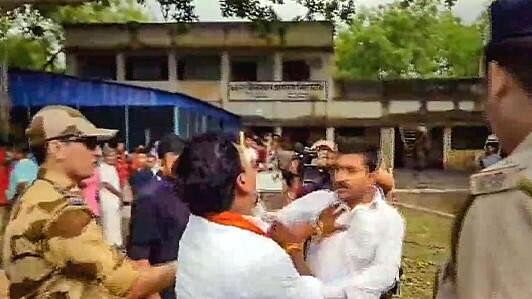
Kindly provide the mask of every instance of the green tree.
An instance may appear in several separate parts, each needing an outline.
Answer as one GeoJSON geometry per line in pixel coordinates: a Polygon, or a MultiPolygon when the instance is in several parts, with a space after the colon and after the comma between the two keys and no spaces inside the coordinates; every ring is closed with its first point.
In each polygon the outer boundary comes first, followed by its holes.
{"type": "MultiPolygon", "coordinates": [[[[10,11],[0,19],[0,49],[9,52],[10,64],[18,67],[35,68],[39,63],[34,60],[44,57],[48,58],[41,62],[44,69],[55,70],[59,67],[56,59],[61,50],[63,35],[60,23],[89,22],[140,22],[150,20],[140,5],[146,4],[146,0],[87,0],[86,4],[75,6],[47,5],[20,6],[10,11]],[[23,59],[15,56],[22,55],[19,51],[24,51],[24,47],[37,53],[30,55],[35,58],[30,61],[27,57],[23,59]],[[13,51],[15,43],[18,51],[13,51]]],[[[272,5],[283,4],[287,1],[294,1],[307,8],[306,14],[294,18],[300,20],[311,20],[317,18],[323,18],[334,21],[348,21],[354,11],[354,0],[270,0],[266,1],[254,0],[219,0],[223,17],[237,17],[257,22],[257,30],[273,30],[278,17],[272,5]]],[[[166,21],[190,22],[198,20],[194,9],[193,0],[156,0],[160,5],[162,14],[166,21]]],[[[0,10],[2,5],[0,0],[0,10]]]]}
{"type": "Polygon", "coordinates": [[[38,70],[62,71],[63,67],[59,62],[58,56],[62,51],[63,31],[60,24],[67,22],[116,22],[149,21],[150,19],[144,8],[133,0],[110,0],[107,4],[95,3],[89,3],[79,6],[46,6],[33,8],[29,7],[20,7],[7,13],[0,18],[0,57],[7,59],[9,66],[38,70]]]}
{"type": "Polygon", "coordinates": [[[482,46],[483,33],[480,24],[465,25],[438,1],[434,0],[416,0],[406,4],[402,1],[372,9],[362,9],[353,17],[352,22],[348,29],[339,33],[336,42],[337,74],[340,78],[359,79],[376,79],[446,77],[465,77],[478,75],[480,57],[482,46]]]}

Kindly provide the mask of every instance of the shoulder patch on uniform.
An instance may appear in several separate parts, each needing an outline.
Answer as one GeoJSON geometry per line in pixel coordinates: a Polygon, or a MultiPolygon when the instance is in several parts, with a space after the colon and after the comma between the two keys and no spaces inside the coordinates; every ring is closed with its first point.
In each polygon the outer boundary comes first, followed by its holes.
{"type": "Polygon", "coordinates": [[[525,193],[530,197],[532,197],[532,180],[526,178],[522,178],[518,181],[517,186],[517,188],[525,193]]]}
{"type": "Polygon", "coordinates": [[[520,177],[518,173],[523,169],[516,164],[514,164],[482,172],[471,176],[470,181],[470,191],[472,195],[477,195],[494,193],[503,191],[513,189],[517,186],[517,182],[520,177]]]}

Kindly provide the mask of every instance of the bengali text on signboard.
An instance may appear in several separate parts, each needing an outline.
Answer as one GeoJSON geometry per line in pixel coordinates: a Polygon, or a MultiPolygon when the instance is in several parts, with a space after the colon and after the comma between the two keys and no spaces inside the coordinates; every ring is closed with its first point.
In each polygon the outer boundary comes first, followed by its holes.
{"type": "Polygon", "coordinates": [[[228,88],[228,97],[230,101],[246,101],[250,100],[267,101],[295,101],[293,100],[307,101],[311,100],[316,101],[326,101],[327,99],[326,83],[324,81],[302,82],[281,82],[230,82],[228,88]]]}

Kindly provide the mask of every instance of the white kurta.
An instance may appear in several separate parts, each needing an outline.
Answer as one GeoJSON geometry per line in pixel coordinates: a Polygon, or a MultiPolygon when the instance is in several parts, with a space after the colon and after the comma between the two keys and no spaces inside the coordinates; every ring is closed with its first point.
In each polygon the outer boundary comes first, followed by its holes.
{"type": "MultiPolygon", "coordinates": [[[[350,227],[345,231],[337,233],[320,241],[312,241],[307,251],[307,262],[312,272],[325,286],[327,298],[378,298],[393,286],[398,274],[401,261],[402,247],[405,224],[398,211],[384,202],[382,193],[378,189],[373,200],[370,204],[360,205],[338,217],[337,224],[350,227]]],[[[277,213],[277,217],[283,222],[288,223],[296,221],[315,220],[323,209],[338,201],[336,194],[330,191],[316,191],[295,201],[277,213]]]]}
{"type": "Polygon", "coordinates": [[[191,215],[186,229],[181,239],[178,260],[178,268],[176,276],[176,294],[178,299],[238,299],[242,298],[257,299],[323,299],[321,282],[312,277],[300,276],[296,270],[289,256],[273,240],[239,228],[217,224],[195,215],[191,215]]]}
{"type": "MultiPolygon", "coordinates": [[[[108,244],[121,247],[123,243],[121,227],[120,199],[114,194],[105,188],[100,188],[99,194],[102,225],[104,238],[108,244]]],[[[106,163],[102,163],[99,167],[100,175],[100,182],[107,182],[116,189],[120,191],[120,183],[117,171],[115,167],[106,163]]]]}

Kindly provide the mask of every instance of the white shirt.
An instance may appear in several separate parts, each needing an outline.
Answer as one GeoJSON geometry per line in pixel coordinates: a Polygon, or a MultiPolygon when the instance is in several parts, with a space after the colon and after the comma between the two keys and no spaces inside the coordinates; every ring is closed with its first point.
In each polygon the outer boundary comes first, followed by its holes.
{"type": "Polygon", "coordinates": [[[321,283],[313,277],[300,276],[296,270],[289,256],[272,240],[249,231],[234,227],[217,224],[195,215],[191,215],[185,231],[181,239],[178,260],[179,265],[176,275],[176,297],[180,299],[225,299],[229,298],[234,299],[244,298],[255,299],[323,299],[323,291],[321,283]]]}
{"type": "Polygon", "coordinates": [[[244,155],[247,161],[251,163],[258,160],[258,154],[256,150],[253,148],[249,147],[244,149],[244,155]]]}
{"type": "MultiPolygon", "coordinates": [[[[109,184],[117,190],[120,190],[120,182],[116,168],[112,165],[102,162],[99,167],[100,175],[100,182],[105,182],[109,184]]],[[[100,201],[106,200],[121,200],[117,196],[105,188],[101,188],[99,193],[100,201]]]]}
{"type": "MultiPolygon", "coordinates": [[[[378,298],[393,286],[396,278],[398,278],[402,252],[402,244],[405,226],[404,221],[396,209],[386,203],[380,189],[375,194],[374,200],[370,204],[358,205],[353,209],[339,216],[336,224],[350,226],[347,230],[333,235],[320,241],[312,241],[307,252],[307,263],[313,274],[326,286],[326,298],[378,298]]],[[[277,213],[278,219],[286,223],[301,221],[314,221],[325,208],[338,201],[336,193],[329,191],[315,191],[295,201],[277,213]]]]}

